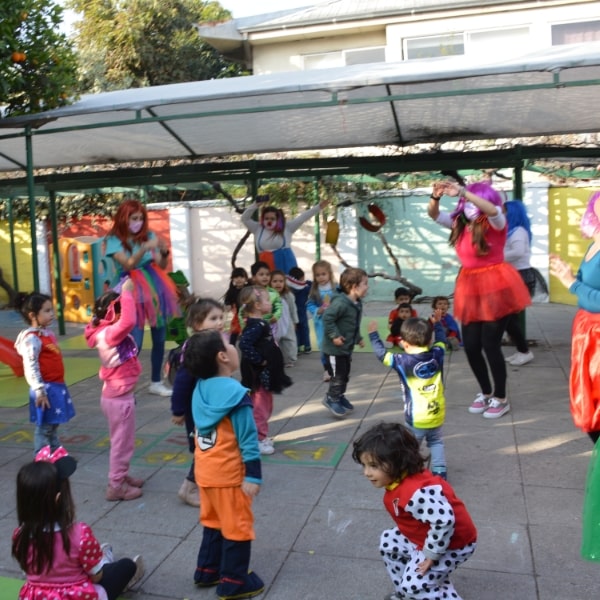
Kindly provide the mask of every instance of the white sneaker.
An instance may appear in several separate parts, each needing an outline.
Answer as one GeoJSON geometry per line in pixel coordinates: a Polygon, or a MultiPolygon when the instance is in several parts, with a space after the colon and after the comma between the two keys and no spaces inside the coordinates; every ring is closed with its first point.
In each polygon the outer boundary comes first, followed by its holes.
{"type": "Polygon", "coordinates": [[[519,353],[518,352],[504,358],[505,362],[510,363],[512,360],[516,358],[519,353]]]}
{"type": "Polygon", "coordinates": [[[512,358],[509,362],[510,365],[515,366],[521,366],[526,364],[532,361],[534,357],[533,353],[529,351],[529,352],[525,353],[517,352],[512,358]]]}
{"type": "Polygon", "coordinates": [[[143,559],[141,555],[137,555],[132,559],[136,566],[136,570],[133,576],[126,586],[123,592],[125,592],[131,589],[141,580],[144,575],[145,571],[145,567],[143,559]]]}
{"type": "Polygon", "coordinates": [[[113,550],[112,546],[108,543],[101,544],[102,555],[101,565],[109,564],[114,562],[113,550]]]}
{"type": "Polygon", "coordinates": [[[149,393],[152,394],[161,396],[166,397],[170,397],[172,394],[172,389],[166,386],[161,382],[151,382],[151,383],[148,389],[149,393]]]}
{"type": "Polygon", "coordinates": [[[272,455],[275,451],[272,440],[266,438],[258,442],[260,454],[263,455],[272,455]]]}

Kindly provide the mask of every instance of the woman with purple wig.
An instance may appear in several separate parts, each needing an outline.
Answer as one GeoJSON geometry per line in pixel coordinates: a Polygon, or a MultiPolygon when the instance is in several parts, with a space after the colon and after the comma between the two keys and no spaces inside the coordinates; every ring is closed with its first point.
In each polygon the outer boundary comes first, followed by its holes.
{"type": "Polygon", "coordinates": [[[479,182],[463,187],[457,183],[445,180],[434,184],[428,207],[428,215],[438,223],[450,229],[449,243],[455,249],[461,265],[456,281],[454,295],[454,305],[455,317],[460,321],[465,352],[471,369],[481,389],[470,406],[468,411],[491,419],[498,418],[510,411],[510,405],[506,396],[506,366],[501,347],[501,340],[510,316],[521,311],[531,303],[530,295],[518,271],[504,260],[504,248],[507,232],[506,218],[502,210],[502,200],[500,195],[489,183],[479,182]],[[443,195],[460,198],[453,213],[440,210],[439,203],[443,195]]]}
{"type": "Polygon", "coordinates": [[[595,444],[600,436],[600,201],[600,192],[595,192],[591,197],[580,225],[582,236],[592,240],[575,276],[570,267],[563,259],[555,255],[550,255],[550,272],[572,293],[576,295],[579,309],[575,315],[572,327],[572,337],[570,383],[570,408],[575,425],[587,433],[595,444]]]}

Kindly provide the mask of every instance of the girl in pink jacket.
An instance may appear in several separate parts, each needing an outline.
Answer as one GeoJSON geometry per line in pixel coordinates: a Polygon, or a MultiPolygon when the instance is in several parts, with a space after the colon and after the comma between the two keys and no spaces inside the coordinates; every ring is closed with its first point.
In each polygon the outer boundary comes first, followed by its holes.
{"type": "Polygon", "coordinates": [[[142,370],[138,357],[138,349],[131,334],[136,322],[136,315],[132,281],[129,279],[123,284],[121,296],[113,291],[106,292],[95,301],[92,321],[86,326],[85,337],[89,347],[98,349],[101,365],[98,377],[104,382],[101,397],[101,408],[108,422],[110,443],[109,480],[105,498],[110,501],[138,499],[142,494],[143,480],[129,476],[129,468],[135,445],[135,403],[134,390],[142,370]]]}

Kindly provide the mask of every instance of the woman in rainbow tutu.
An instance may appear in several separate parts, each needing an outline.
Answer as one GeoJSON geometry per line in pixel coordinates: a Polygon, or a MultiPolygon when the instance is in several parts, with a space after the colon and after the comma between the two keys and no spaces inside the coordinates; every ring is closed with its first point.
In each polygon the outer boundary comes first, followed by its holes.
{"type": "Polygon", "coordinates": [[[139,351],[142,346],[145,322],[149,322],[152,336],[150,393],[163,396],[171,396],[171,390],[161,382],[161,378],[166,336],[166,324],[174,316],[179,316],[180,312],[175,284],[164,270],[167,265],[170,252],[165,242],[159,239],[148,227],[148,214],[145,206],[138,200],[130,199],[122,203],[114,216],[113,225],[106,238],[106,256],[113,259],[119,275],[119,283],[115,287],[118,292],[121,280],[128,275],[134,283],[135,289],[137,324],[132,333],[139,351]]]}

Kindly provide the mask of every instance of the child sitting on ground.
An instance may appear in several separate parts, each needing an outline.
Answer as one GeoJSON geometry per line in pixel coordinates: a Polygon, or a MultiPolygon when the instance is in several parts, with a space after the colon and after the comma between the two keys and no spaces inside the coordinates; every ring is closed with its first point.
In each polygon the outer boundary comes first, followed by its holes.
{"type": "Polygon", "coordinates": [[[444,296],[435,296],[432,302],[432,310],[441,309],[441,318],[440,322],[444,330],[447,341],[447,348],[453,350],[458,350],[462,344],[460,329],[455,319],[449,312],[450,301],[448,297],[444,296]]]}
{"type": "Polygon", "coordinates": [[[397,347],[401,346],[401,337],[400,333],[403,322],[412,317],[414,311],[409,303],[403,303],[396,306],[398,307],[391,312],[396,312],[396,316],[390,324],[390,333],[386,339],[386,346],[391,348],[395,346],[397,347]]]}
{"type": "Polygon", "coordinates": [[[17,516],[19,525],[12,536],[12,554],[26,575],[26,580],[19,593],[18,600],[58,599],[77,598],[93,600],[116,600],[122,592],[132,588],[144,575],[144,564],[141,556],[113,561],[111,545],[100,544],[88,524],[74,521],[75,507],[68,478],[76,471],[76,462],[61,446],[51,452],[50,446],[45,446],[36,456],[35,461],[22,466],[17,475],[17,516]]]}
{"type": "Polygon", "coordinates": [[[399,287],[394,292],[396,307],[390,311],[388,318],[388,325],[390,332],[386,339],[390,346],[399,346],[399,332],[402,320],[411,317],[417,317],[418,315],[411,305],[412,296],[409,290],[404,287],[399,287]],[[406,313],[406,306],[402,305],[408,305],[409,309],[409,314],[406,313]],[[402,306],[402,317],[399,313],[402,306]]]}

